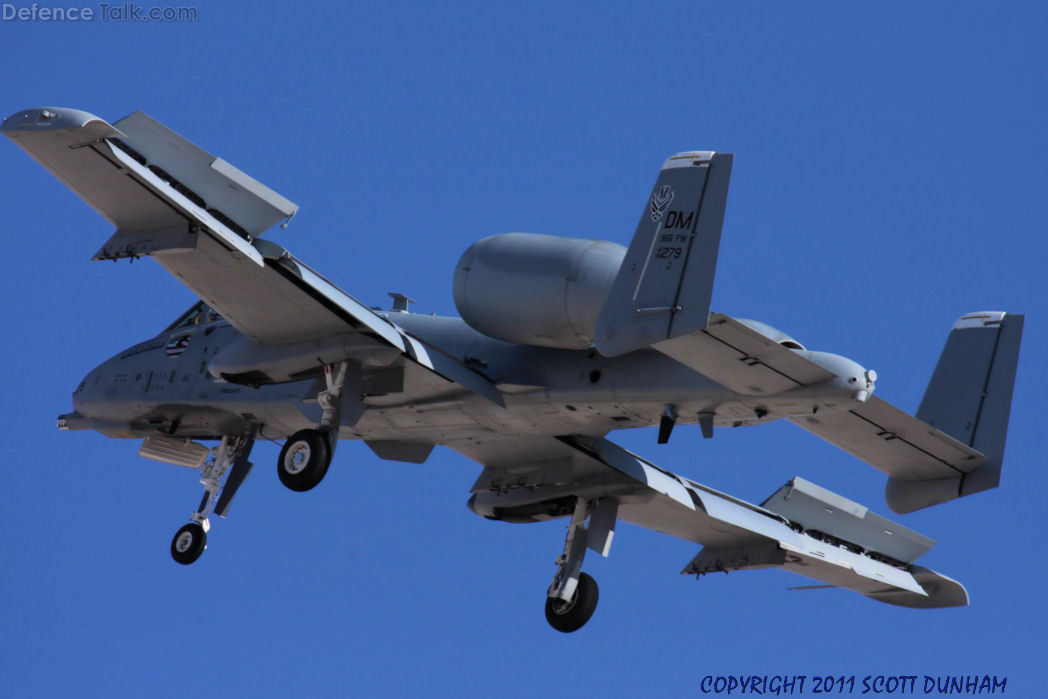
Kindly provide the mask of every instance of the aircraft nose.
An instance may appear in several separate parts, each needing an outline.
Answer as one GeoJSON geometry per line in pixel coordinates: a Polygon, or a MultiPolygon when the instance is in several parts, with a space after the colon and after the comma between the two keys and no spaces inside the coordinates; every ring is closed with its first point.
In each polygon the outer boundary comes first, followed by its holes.
{"type": "Polygon", "coordinates": [[[89,396],[90,390],[95,378],[95,371],[92,371],[80,382],[72,394],[73,412],[63,414],[58,416],[57,421],[58,428],[63,431],[93,429],[91,419],[84,413],[90,402],[89,396]]]}
{"type": "Polygon", "coordinates": [[[90,406],[98,397],[100,382],[100,374],[99,373],[104,365],[102,365],[89,372],[77,386],[72,394],[72,401],[75,412],[82,416],[87,416],[90,411],[90,406]]]}

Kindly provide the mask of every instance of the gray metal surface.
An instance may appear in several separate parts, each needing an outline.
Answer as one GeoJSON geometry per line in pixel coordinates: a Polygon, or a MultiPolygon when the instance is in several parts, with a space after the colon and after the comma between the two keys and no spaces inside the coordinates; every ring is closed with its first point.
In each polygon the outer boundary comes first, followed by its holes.
{"type": "Polygon", "coordinates": [[[228,216],[253,235],[259,235],[281,221],[293,216],[299,207],[223,160],[210,154],[142,112],[138,111],[112,124],[124,134],[123,140],[144,156],[151,163],[160,163],[165,171],[206,201],[208,209],[216,209],[228,216]]]}
{"type": "Polygon", "coordinates": [[[749,395],[767,395],[786,392],[801,387],[816,384],[836,378],[836,374],[811,361],[801,354],[780,344],[779,340],[768,337],[737,320],[723,314],[712,313],[706,329],[654,344],[655,349],[700,372],[736,392],[749,395]]]}
{"type": "Polygon", "coordinates": [[[962,474],[973,470],[986,461],[985,456],[877,397],[872,397],[865,402],[845,407],[845,409],[821,411],[817,414],[790,420],[796,424],[895,478],[911,480],[928,480],[958,477],[962,474]]]}
{"type": "Polygon", "coordinates": [[[871,512],[865,507],[799,477],[795,477],[762,503],[762,507],[778,513],[809,530],[815,530],[858,545],[867,551],[873,551],[903,562],[912,562],[930,550],[936,542],[871,512]]]}
{"type": "Polygon", "coordinates": [[[592,344],[597,319],[626,251],[625,247],[611,242],[522,233],[509,233],[487,237],[471,245],[464,253],[456,266],[453,282],[454,299],[458,312],[470,326],[486,335],[510,342],[570,349],[586,349],[592,344]]]}
{"type": "Polygon", "coordinates": [[[200,467],[211,451],[208,447],[184,438],[175,438],[156,435],[145,438],[137,454],[141,457],[162,462],[196,469],[200,467]]]}
{"type": "Polygon", "coordinates": [[[893,473],[886,486],[885,497],[893,511],[905,513],[996,487],[1000,481],[1012,398],[1024,321],[1024,315],[997,312],[983,312],[963,315],[954,325],[914,418],[923,420],[979,453],[981,458],[974,468],[966,468],[956,474],[893,473]]]}
{"type": "MultiPolygon", "coordinates": [[[[150,256],[209,304],[196,306],[161,333],[110,358],[86,376],[59,425],[124,438],[144,438],[143,455],[192,466],[203,453],[187,439],[220,440],[204,470],[205,500],[193,521],[205,521],[211,506],[221,516],[252,465],[246,460],[255,437],[279,440],[307,429],[330,456],[339,439],[362,439],[380,458],[420,463],[436,445],[446,445],[485,466],[473,488],[469,507],[482,516],[515,522],[572,517],[561,572],[574,581],[586,546],[606,556],[619,519],[706,546],[684,569],[688,574],[774,566],[905,607],[966,605],[968,596],[957,582],[911,563],[934,542],[798,477],[758,507],[669,472],[603,439],[610,430],[657,425],[700,425],[703,433],[786,418],[892,475],[886,495],[893,509],[919,507],[998,485],[1023,317],[997,313],[962,319],[951,335],[916,418],[872,396],[875,374],[845,357],[805,349],[792,337],[763,323],[708,313],[732,156],[701,151],[678,154],[665,163],[628,251],[613,243],[517,234],[491,237],[467,250],[455,278],[456,301],[467,320],[410,314],[406,296],[394,294],[394,311],[375,312],[275,244],[253,236],[296,211],[292,203],[139,112],[113,126],[83,111],[38,109],[18,113],[4,122],[4,132],[118,227],[95,257],[150,256]]],[[[555,587],[560,600],[570,597],[571,584],[555,587]]]]}
{"type": "MultiPolygon", "coordinates": [[[[778,567],[824,582],[856,591],[881,601],[902,606],[937,607],[968,604],[966,595],[957,583],[926,569],[892,564],[858,551],[863,545],[839,535],[839,542],[795,530],[796,522],[769,510],[732,498],[665,470],[601,438],[572,435],[556,440],[576,451],[569,462],[581,472],[573,478],[576,487],[567,491],[588,498],[609,498],[617,502],[617,518],[706,546],[682,572],[696,574],[732,569],[778,567]],[[609,472],[592,471],[593,463],[606,466],[609,472]],[[914,571],[922,575],[923,583],[914,578],[914,571]]],[[[873,526],[884,526],[909,540],[907,546],[898,549],[914,559],[930,547],[930,540],[871,514],[858,505],[806,482],[800,482],[800,493],[812,504],[839,506],[853,517],[861,511],[867,516],[863,526],[852,527],[866,540],[873,526]]],[[[566,491],[526,483],[518,488],[484,488],[485,483],[474,488],[474,505],[483,498],[488,512],[498,513],[496,502],[503,497],[519,511],[529,499],[537,503],[566,491]]],[[[810,518],[807,506],[797,508],[810,518]]],[[[838,526],[837,531],[845,533],[846,526],[838,526]]]]}
{"type": "Polygon", "coordinates": [[[673,156],[663,165],[625,257],[599,317],[594,344],[605,356],[615,356],[705,328],[709,311],[733,155],[708,152],[687,152],[673,156]]]}

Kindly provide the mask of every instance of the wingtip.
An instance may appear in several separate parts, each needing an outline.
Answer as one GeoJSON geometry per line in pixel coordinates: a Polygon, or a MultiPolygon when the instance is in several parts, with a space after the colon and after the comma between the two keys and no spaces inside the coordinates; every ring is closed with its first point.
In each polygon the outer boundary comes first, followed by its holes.
{"type": "Polygon", "coordinates": [[[45,130],[52,130],[81,127],[93,121],[105,121],[89,112],[75,109],[55,107],[40,107],[21,110],[4,119],[0,130],[7,132],[45,130]]]}

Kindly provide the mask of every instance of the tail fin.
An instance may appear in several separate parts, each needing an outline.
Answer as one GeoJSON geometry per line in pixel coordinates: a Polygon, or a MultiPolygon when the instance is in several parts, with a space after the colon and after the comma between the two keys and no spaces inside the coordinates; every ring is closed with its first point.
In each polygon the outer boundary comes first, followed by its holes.
{"type": "Polygon", "coordinates": [[[605,356],[615,356],[646,347],[657,342],[704,329],[707,323],[733,155],[703,151],[680,153],[669,158],[663,166],[598,320],[594,341],[598,350],[605,356]]]}
{"type": "Polygon", "coordinates": [[[941,481],[901,481],[890,477],[885,495],[894,512],[908,512],[999,486],[1019,351],[1024,321],[1023,315],[1000,312],[981,312],[964,315],[954,325],[917,412],[916,417],[985,455],[988,460],[976,469],[948,483],[941,481]]]}

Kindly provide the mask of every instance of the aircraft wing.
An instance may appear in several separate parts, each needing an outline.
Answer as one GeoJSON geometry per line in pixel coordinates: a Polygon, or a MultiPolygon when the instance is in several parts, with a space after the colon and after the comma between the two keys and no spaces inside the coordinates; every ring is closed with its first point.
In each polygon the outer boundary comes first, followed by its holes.
{"type": "Polygon", "coordinates": [[[276,223],[295,214],[297,206],[224,161],[216,158],[139,111],[113,124],[80,110],[45,108],[16,113],[3,122],[2,131],[118,229],[93,257],[102,260],[151,256],[254,343],[261,346],[287,346],[355,332],[373,344],[388,347],[442,377],[503,406],[502,398],[492,382],[472,369],[418,340],[353,298],[279,246],[256,237],[276,223]]]}
{"type": "Polygon", "coordinates": [[[671,473],[600,437],[569,435],[553,438],[499,438],[492,442],[452,442],[448,446],[486,465],[474,486],[470,507],[488,518],[512,521],[533,521],[571,515],[579,498],[598,504],[590,518],[589,548],[607,556],[615,518],[705,546],[681,572],[687,574],[779,567],[831,585],[853,590],[876,600],[907,607],[942,607],[967,605],[967,593],[959,583],[913,563],[934,545],[933,541],[870,512],[866,508],[799,478],[788,482],[759,507],[671,473]]]}

